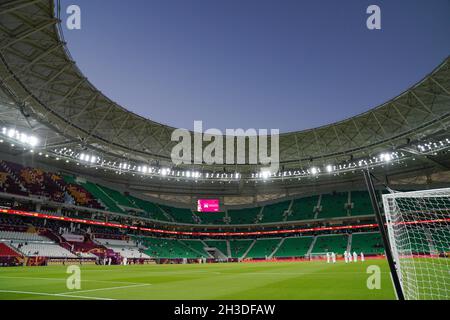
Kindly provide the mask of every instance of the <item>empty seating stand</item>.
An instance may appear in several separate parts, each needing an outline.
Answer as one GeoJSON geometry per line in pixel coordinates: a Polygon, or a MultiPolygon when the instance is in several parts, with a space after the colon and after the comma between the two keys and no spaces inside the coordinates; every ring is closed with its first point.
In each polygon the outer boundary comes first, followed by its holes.
{"type": "Polygon", "coordinates": [[[348,235],[321,235],[323,236],[318,236],[315,244],[311,253],[318,253],[335,252],[336,254],[340,254],[344,253],[347,249],[348,241],[348,235]]]}
{"type": "Polygon", "coordinates": [[[352,235],[352,239],[351,252],[355,251],[358,255],[362,252],[365,255],[374,255],[383,254],[384,252],[383,242],[381,236],[380,232],[371,232],[369,233],[355,233],[352,235]]]}
{"type": "Polygon", "coordinates": [[[261,222],[262,223],[274,222],[283,221],[284,219],[284,212],[289,208],[291,201],[285,201],[283,202],[264,206],[263,212],[262,210],[263,216],[261,222]]]}
{"type": "Polygon", "coordinates": [[[171,207],[164,205],[158,205],[161,209],[172,217],[173,217],[174,221],[183,223],[194,224],[198,221],[194,220],[194,216],[193,212],[189,209],[181,208],[171,207]]]}
{"type": "Polygon", "coordinates": [[[307,253],[311,245],[314,238],[309,236],[304,237],[296,237],[286,238],[280,247],[275,253],[274,257],[284,258],[293,257],[304,257],[307,253]]]}
{"type": "Polygon", "coordinates": [[[258,215],[261,210],[261,207],[256,207],[254,208],[239,209],[233,210],[228,210],[228,215],[231,220],[230,224],[253,224],[256,222],[257,218],[258,215]]]}
{"type": "Polygon", "coordinates": [[[205,240],[207,241],[203,241],[211,248],[215,248],[219,250],[223,255],[228,256],[227,245],[227,241],[225,240],[205,240]]]}
{"type": "Polygon", "coordinates": [[[287,221],[291,221],[310,220],[314,219],[315,214],[314,209],[318,204],[319,196],[314,196],[312,197],[307,197],[293,200],[293,203],[290,211],[290,215],[287,216],[287,221]]]}
{"type": "Polygon", "coordinates": [[[170,221],[167,217],[157,205],[151,202],[137,198],[138,197],[128,196],[130,199],[132,201],[141,209],[146,213],[146,217],[151,219],[163,221],[170,221]]]}
{"type": "Polygon", "coordinates": [[[250,250],[247,254],[245,258],[265,258],[270,256],[280,242],[282,238],[276,238],[274,239],[258,239],[250,250]]]}
{"type": "Polygon", "coordinates": [[[21,256],[18,252],[14,250],[6,244],[1,242],[0,243],[0,257],[19,257],[21,256]]]}
{"type": "Polygon", "coordinates": [[[373,214],[373,210],[368,192],[360,191],[352,191],[351,194],[351,200],[352,204],[351,215],[354,216],[365,215],[369,215],[373,214]]]}
{"type": "Polygon", "coordinates": [[[134,239],[141,242],[147,249],[143,252],[151,257],[156,258],[171,258],[169,259],[182,258],[195,259],[204,257],[204,255],[197,252],[191,249],[187,246],[183,244],[179,241],[175,239],[156,238],[144,237],[139,237],[134,239]]]}
{"type": "Polygon", "coordinates": [[[348,208],[345,207],[348,202],[348,193],[334,193],[332,194],[326,194],[322,195],[320,204],[321,210],[319,214],[318,213],[318,218],[324,218],[343,217],[348,216],[348,208]]]}
{"type": "Polygon", "coordinates": [[[223,212],[196,212],[198,213],[194,213],[200,218],[201,224],[215,224],[213,225],[225,224],[225,213],[223,212]]]}
{"type": "Polygon", "coordinates": [[[245,253],[251,244],[252,244],[253,240],[229,240],[231,255],[231,257],[236,258],[241,258],[245,253]]]}

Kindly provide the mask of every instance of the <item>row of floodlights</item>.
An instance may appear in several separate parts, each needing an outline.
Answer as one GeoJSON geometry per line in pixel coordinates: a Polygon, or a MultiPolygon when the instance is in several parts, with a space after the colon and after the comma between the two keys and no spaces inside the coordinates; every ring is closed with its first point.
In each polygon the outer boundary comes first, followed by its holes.
{"type": "MultiPolygon", "coordinates": [[[[119,172],[127,172],[154,175],[158,175],[162,177],[187,178],[198,179],[233,179],[238,180],[242,177],[240,173],[212,173],[187,170],[178,170],[167,168],[160,168],[144,165],[138,166],[123,162],[121,163],[103,160],[98,156],[87,152],[79,153],[65,147],[53,150],[56,154],[70,158],[83,163],[108,167],[119,172]]],[[[405,155],[401,152],[386,152],[374,157],[369,158],[336,165],[326,165],[322,167],[313,167],[306,169],[272,172],[267,169],[263,169],[259,172],[250,174],[252,179],[258,179],[267,180],[273,178],[291,177],[312,176],[316,176],[324,172],[329,173],[333,173],[377,165],[381,163],[388,163],[394,160],[398,160],[405,155]]],[[[39,139],[35,136],[24,133],[12,128],[3,127],[1,133],[6,137],[27,146],[30,146],[32,151],[34,147],[39,144],[39,139]]],[[[450,146],[450,140],[449,138],[435,142],[429,142],[416,145],[419,151],[425,153],[450,146]]]]}
{"type": "Polygon", "coordinates": [[[369,159],[363,159],[356,162],[352,162],[343,164],[335,165],[327,165],[322,168],[318,167],[312,167],[308,169],[294,170],[285,171],[273,173],[266,169],[262,169],[259,173],[254,173],[250,176],[254,179],[261,179],[266,180],[272,178],[292,177],[305,176],[315,176],[320,174],[323,172],[331,173],[336,172],[343,170],[356,169],[370,166],[376,164],[384,163],[388,163],[394,160],[398,160],[401,156],[405,156],[403,153],[399,154],[398,152],[393,152],[389,153],[383,153],[376,157],[373,157],[369,159]]]}
{"type": "Polygon", "coordinates": [[[450,139],[446,138],[446,139],[438,141],[433,142],[429,142],[417,145],[418,150],[423,153],[425,153],[438,150],[449,146],[450,144],[450,139]]]}
{"type": "Polygon", "coordinates": [[[39,140],[36,136],[32,135],[29,135],[13,128],[9,128],[3,127],[1,133],[6,137],[10,139],[15,140],[20,143],[24,145],[27,145],[34,148],[35,147],[39,144],[39,140]]]}

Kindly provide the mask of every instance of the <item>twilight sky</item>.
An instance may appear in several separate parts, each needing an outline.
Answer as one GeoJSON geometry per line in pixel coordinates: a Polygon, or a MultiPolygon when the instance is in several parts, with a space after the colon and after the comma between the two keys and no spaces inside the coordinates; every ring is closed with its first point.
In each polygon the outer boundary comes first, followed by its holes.
{"type": "Polygon", "coordinates": [[[156,121],[178,127],[192,129],[194,120],[204,120],[204,128],[256,128],[279,129],[284,132],[306,129],[338,121],[368,110],[396,96],[423,78],[450,54],[450,0],[419,1],[409,0],[347,0],[343,1],[308,0],[62,0],[62,17],[66,17],[65,8],[71,4],[80,5],[82,12],[82,30],[63,30],[69,49],[78,66],[98,89],[129,110],[156,121]],[[369,31],[366,26],[366,8],[372,4],[380,5],[382,15],[382,30],[369,31]]]}

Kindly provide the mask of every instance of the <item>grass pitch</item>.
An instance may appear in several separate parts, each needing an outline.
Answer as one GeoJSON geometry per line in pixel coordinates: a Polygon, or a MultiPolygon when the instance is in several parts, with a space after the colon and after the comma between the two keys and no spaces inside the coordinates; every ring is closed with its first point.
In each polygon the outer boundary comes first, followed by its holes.
{"type": "Polygon", "coordinates": [[[387,262],[383,260],[368,260],[370,261],[347,264],[339,262],[334,265],[323,262],[232,263],[228,264],[184,265],[146,265],[124,266],[81,266],[81,290],[69,290],[65,284],[69,274],[66,273],[67,267],[60,266],[42,267],[17,267],[0,269],[0,299],[59,299],[70,300],[74,299],[91,300],[125,299],[178,300],[201,300],[230,299],[234,300],[253,299],[259,300],[300,299],[395,299],[387,262]],[[369,276],[366,272],[369,265],[378,265],[381,270],[381,289],[369,290],[366,283],[369,276]]]}

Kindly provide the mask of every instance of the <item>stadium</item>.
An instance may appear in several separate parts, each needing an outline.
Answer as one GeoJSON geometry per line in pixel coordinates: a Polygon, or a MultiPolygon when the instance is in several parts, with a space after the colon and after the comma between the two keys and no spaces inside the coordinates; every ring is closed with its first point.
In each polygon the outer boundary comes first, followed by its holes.
{"type": "MultiPolygon", "coordinates": [[[[450,175],[450,58],[445,59],[415,85],[375,108],[345,120],[308,130],[279,134],[279,169],[275,172],[265,171],[262,164],[173,164],[171,152],[176,144],[170,137],[175,128],[141,117],[113,101],[96,88],[78,68],[66,46],[56,2],[48,0],[0,2],[0,299],[114,300],[119,299],[186,300],[235,299],[293,300],[302,299],[398,299],[374,206],[385,210],[388,235],[403,293],[407,299],[450,299],[450,291],[450,175]],[[381,281],[375,291],[368,288],[369,267],[377,267],[381,281]],[[79,268],[82,278],[70,289],[66,282],[71,265],[79,268]],[[364,178],[364,172],[371,176],[376,189],[372,197],[364,178]]],[[[246,155],[251,155],[250,144],[244,143],[246,155]]]]}

